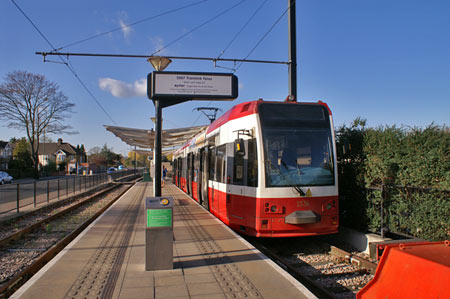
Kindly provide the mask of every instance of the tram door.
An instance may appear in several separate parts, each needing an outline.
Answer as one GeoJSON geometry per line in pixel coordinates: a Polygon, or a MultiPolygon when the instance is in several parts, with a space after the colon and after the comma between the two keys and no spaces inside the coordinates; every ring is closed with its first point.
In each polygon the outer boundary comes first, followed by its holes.
{"type": "Polygon", "coordinates": [[[176,176],[177,170],[177,165],[176,161],[172,161],[172,183],[175,184],[176,182],[176,178],[175,180],[176,176]]]}
{"type": "Polygon", "coordinates": [[[191,176],[191,158],[192,154],[190,152],[187,156],[187,164],[186,181],[187,187],[186,185],[187,191],[187,193],[190,195],[192,195],[191,188],[192,185],[190,184],[192,183],[191,176]]]}
{"type": "Polygon", "coordinates": [[[202,191],[201,193],[202,187],[202,158],[201,154],[202,150],[200,149],[199,149],[196,155],[196,162],[195,167],[196,167],[195,171],[197,172],[197,176],[196,179],[197,185],[196,192],[198,200],[199,203],[202,204],[202,191]]]}
{"type": "Polygon", "coordinates": [[[181,170],[182,172],[181,166],[182,168],[181,163],[181,158],[178,158],[177,163],[178,163],[177,176],[177,186],[181,188],[180,180],[181,178],[181,170]]]}
{"type": "Polygon", "coordinates": [[[209,202],[208,191],[209,169],[209,155],[210,155],[208,147],[203,147],[205,148],[202,148],[200,153],[201,157],[201,176],[199,180],[201,183],[201,197],[202,201],[201,203],[208,211],[209,209],[209,202]]]}
{"type": "Polygon", "coordinates": [[[194,175],[194,155],[195,157],[194,153],[191,153],[189,163],[190,163],[189,168],[189,182],[190,180],[189,188],[191,197],[195,196],[194,195],[193,189],[194,175]]]}

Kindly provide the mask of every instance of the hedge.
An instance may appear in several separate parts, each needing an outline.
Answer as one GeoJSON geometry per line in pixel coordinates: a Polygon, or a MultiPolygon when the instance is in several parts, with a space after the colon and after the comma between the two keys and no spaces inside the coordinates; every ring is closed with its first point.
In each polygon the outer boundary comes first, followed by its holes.
{"type": "Polygon", "coordinates": [[[450,132],[448,128],[431,125],[424,129],[389,126],[374,128],[366,128],[366,120],[356,119],[351,126],[342,126],[336,130],[337,142],[337,151],[339,167],[339,181],[341,216],[341,224],[360,230],[380,230],[382,222],[385,228],[391,231],[406,233],[416,237],[431,240],[441,240],[450,238],[450,168],[450,132]],[[383,200],[383,218],[381,222],[381,204],[383,200]],[[384,198],[381,190],[381,186],[385,186],[384,198]]]}

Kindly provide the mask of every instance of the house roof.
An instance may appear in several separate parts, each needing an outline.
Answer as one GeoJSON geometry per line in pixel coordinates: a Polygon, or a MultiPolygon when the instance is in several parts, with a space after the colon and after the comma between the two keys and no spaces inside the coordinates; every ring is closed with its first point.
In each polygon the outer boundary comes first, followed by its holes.
{"type": "Polygon", "coordinates": [[[4,149],[8,143],[7,141],[1,141],[0,139],[0,149],[4,149]]]}
{"type": "Polygon", "coordinates": [[[40,143],[39,145],[39,149],[38,154],[41,155],[50,155],[54,154],[60,150],[64,152],[68,155],[77,155],[77,153],[76,148],[71,145],[71,144],[64,142],[60,143],[40,143]]]}

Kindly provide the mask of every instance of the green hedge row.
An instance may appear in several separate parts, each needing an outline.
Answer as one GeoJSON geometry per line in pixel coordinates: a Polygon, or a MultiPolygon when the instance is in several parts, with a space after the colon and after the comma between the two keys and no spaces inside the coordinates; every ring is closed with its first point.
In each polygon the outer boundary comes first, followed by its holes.
{"type": "Polygon", "coordinates": [[[421,238],[432,240],[450,239],[450,179],[450,132],[448,128],[431,125],[424,129],[398,127],[394,126],[390,127],[366,128],[366,120],[356,119],[351,126],[342,126],[336,130],[337,140],[337,151],[339,167],[339,178],[341,217],[341,224],[361,230],[380,230],[382,225],[389,230],[409,234],[421,238]],[[384,196],[380,189],[382,185],[387,186],[384,196]],[[383,222],[381,218],[381,205],[383,201],[383,222]]]}
{"type": "Polygon", "coordinates": [[[25,178],[30,178],[34,176],[34,169],[32,168],[16,169],[18,168],[11,168],[5,171],[9,172],[7,173],[12,176],[14,180],[25,178]]]}

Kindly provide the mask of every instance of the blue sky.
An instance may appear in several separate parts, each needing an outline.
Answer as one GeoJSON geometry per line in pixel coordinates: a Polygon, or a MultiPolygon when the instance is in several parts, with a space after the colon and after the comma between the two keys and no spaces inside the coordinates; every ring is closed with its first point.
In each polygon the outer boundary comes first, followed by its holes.
{"type": "MultiPolygon", "coordinates": [[[[320,0],[298,0],[297,7],[298,89],[300,101],[324,101],[332,108],[336,126],[350,124],[357,116],[367,119],[369,126],[392,125],[425,127],[433,122],[438,125],[449,124],[450,98],[450,1],[444,0],[320,0]]],[[[253,14],[261,6],[249,24],[226,50],[222,58],[244,58],[287,8],[287,0],[232,0],[110,1],[64,1],[48,0],[34,1],[16,0],[16,2],[55,47],[62,47],[89,37],[117,28],[121,29],[97,38],[62,49],[62,52],[133,54],[149,55],[166,46],[158,55],[179,56],[218,57],[253,14]],[[236,7],[189,34],[195,28],[237,3],[236,7]],[[173,10],[177,11],[128,27],[123,26],[173,10]],[[176,9],[193,3],[186,9],[176,9]]],[[[114,125],[110,118],[105,114],[64,65],[45,62],[34,52],[51,50],[49,46],[10,0],[2,0],[0,4],[0,83],[11,71],[22,70],[45,75],[48,80],[58,83],[61,89],[75,105],[75,114],[67,121],[81,134],[61,137],[72,144],[84,144],[87,149],[105,144],[124,155],[131,148],[105,130],[103,125],[114,125]]],[[[153,128],[150,117],[154,116],[154,105],[145,95],[145,77],[154,69],[143,59],[123,59],[70,57],[69,61],[81,79],[118,126],[141,128],[153,128]]],[[[271,100],[282,100],[288,95],[288,71],[285,65],[244,64],[234,73],[239,79],[239,98],[232,102],[189,102],[163,109],[164,129],[206,124],[208,120],[199,112],[193,112],[194,108],[207,105],[221,108],[224,112],[235,104],[260,98],[271,100]]],[[[288,61],[288,38],[287,17],[285,15],[248,58],[252,59],[288,61]]],[[[212,62],[174,60],[166,71],[229,72],[226,68],[215,68],[212,62]]],[[[24,136],[24,132],[15,131],[2,126],[0,130],[0,140],[24,136]]],[[[234,68],[233,63],[219,63],[223,67],[234,68]]],[[[57,61],[57,56],[46,59],[57,61]]],[[[60,136],[49,136],[55,140],[60,136]]]]}

